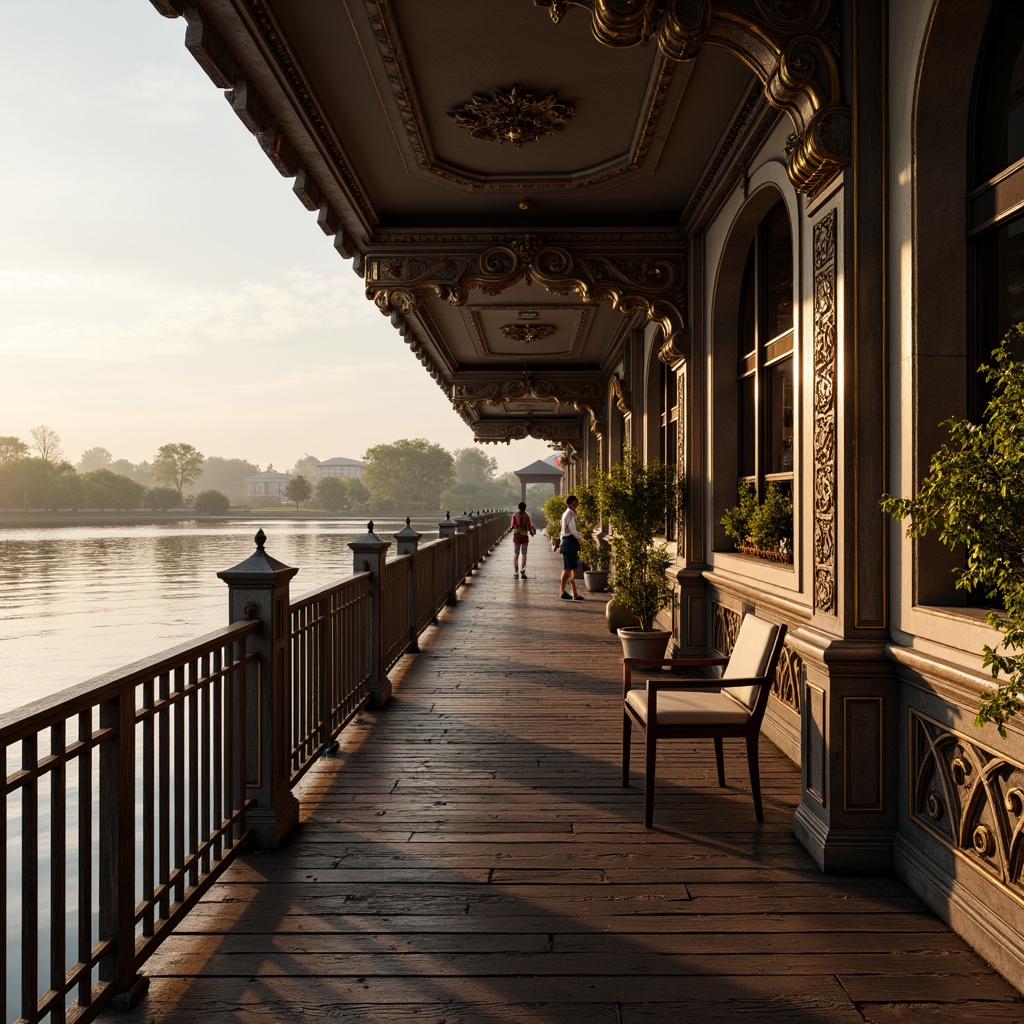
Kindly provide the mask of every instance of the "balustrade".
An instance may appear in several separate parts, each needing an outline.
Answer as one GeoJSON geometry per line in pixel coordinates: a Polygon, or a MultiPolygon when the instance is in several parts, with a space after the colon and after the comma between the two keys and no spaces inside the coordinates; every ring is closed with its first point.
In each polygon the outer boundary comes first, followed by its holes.
{"type": "Polygon", "coordinates": [[[2,996],[9,1021],[90,1021],[106,1006],[130,1003],[142,989],[138,969],[235,856],[249,845],[276,846],[299,819],[294,785],[363,706],[388,700],[387,673],[405,652],[418,650],[416,638],[455,597],[456,589],[509,529],[508,514],[491,512],[439,524],[440,539],[419,548],[419,535],[409,527],[399,535],[399,558],[386,561],[389,544],[369,532],[352,544],[354,575],[291,602],[288,587],[296,571],[267,555],[262,530],[253,556],[219,575],[228,585],[230,626],[0,717],[0,741],[6,754],[4,831],[0,851],[7,922],[20,921],[20,928],[0,929],[5,965],[2,996]]]}

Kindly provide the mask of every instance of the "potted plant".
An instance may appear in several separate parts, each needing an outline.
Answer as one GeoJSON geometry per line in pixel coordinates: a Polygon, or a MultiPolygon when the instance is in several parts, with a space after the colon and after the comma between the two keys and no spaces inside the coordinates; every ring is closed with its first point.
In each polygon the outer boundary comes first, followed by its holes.
{"type": "Polygon", "coordinates": [[[738,504],[725,512],[720,521],[727,535],[732,538],[738,551],[770,561],[791,562],[793,541],[793,501],[773,483],[768,484],[763,502],[758,502],[754,488],[749,482],[741,481],[738,491],[738,504]]]}
{"type": "Polygon", "coordinates": [[[564,496],[555,493],[542,505],[542,513],[546,520],[544,531],[550,542],[553,551],[558,551],[560,540],[561,519],[566,507],[566,501],[564,496]]]}
{"type": "Polygon", "coordinates": [[[676,510],[676,488],[675,469],[657,460],[645,463],[639,453],[630,447],[624,453],[623,460],[614,466],[603,482],[602,495],[612,531],[616,603],[636,618],[639,625],[622,627],[617,630],[626,657],[664,657],[671,631],[655,629],[655,621],[659,613],[671,603],[672,589],[666,574],[671,562],[666,546],[655,544],[655,536],[664,529],[668,516],[676,510]]]}
{"type": "Polygon", "coordinates": [[[603,485],[606,474],[599,470],[593,470],[585,483],[575,491],[578,498],[577,521],[582,538],[581,549],[581,560],[585,564],[584,579],[588,591],[599,592],[606,590],[608,586],[612,553],[607,541],[600,533],[604,518],[603,485]]]}

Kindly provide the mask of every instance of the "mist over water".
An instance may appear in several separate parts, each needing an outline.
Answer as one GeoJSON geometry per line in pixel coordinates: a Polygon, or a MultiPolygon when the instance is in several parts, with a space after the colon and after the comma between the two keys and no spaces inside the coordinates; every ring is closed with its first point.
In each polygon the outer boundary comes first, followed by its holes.
{"type": "MultiPolygon", "coordinates": [[[[145,525],[0,527],[0,713],[228,625],[228,588],[216,575],[251,556],[260,522],[227,520],[210,523],[198,521],[145,525]]],[[[290,584],[293,599],[352,574],[352,556],[346,543],[366,533],[366,518],[323,520],[274,520],[265,524],[267,554],[300,570],[290,584]]],[[[375,534],[392,544],[388,557],[395,555],[393,535],[405,526],[404,520],[376,520],[375,534]]],[[[421,544],[437,538],[436,519],[411,524],[423,536],[421,544]]]]}

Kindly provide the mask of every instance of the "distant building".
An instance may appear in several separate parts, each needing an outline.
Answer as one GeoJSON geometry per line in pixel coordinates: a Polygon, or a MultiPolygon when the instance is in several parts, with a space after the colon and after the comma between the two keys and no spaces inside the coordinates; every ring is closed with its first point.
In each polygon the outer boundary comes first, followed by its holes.
{"type": "Polygon", "coordinates": [[[245,477],[245,495],[247,500],[267,500],[285,503],[284,490],[291,478],[290,474],[275,471],[269,466],[268,470],[245,477]]]}
{"type": "Polygon", "coordinates": [[[362,478],[366,464],[359,460],[342,457],[336,457],[320,462],[317,466],[317,476],[321,479],[331,477],[362,478]]]}

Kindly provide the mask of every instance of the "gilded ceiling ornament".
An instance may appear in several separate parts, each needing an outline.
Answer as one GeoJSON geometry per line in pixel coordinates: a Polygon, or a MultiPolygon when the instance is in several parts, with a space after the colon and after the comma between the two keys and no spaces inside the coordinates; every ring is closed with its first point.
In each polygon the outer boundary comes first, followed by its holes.
{"type": "Polygon", "coordinates": [[[550,324],[516,324],[504,324],[500,329],[505,336],[514,341],[529,344],[534,341],[545,339],[555,333],[556,327],[550,324]]]}
{"type": "Polygon", "coordinates": [[[476,94],[471,100],[448,112],[456,125],[468,131],[472,137],[501,144],[509,141],[518,148],[526,142],[536,141],[561,131],[575,112],[572,105],[558,100],[554,92],[540,98],[524,90],[518,85],[513,85],[510,90],[497,89],[493,98],[476,94]]]}
{"type": "Polygon", "coordinates": [[[839,0],[755,0],[752,8],[749,0],[617,0],[534,0],[536,6],[547,7],[556,25],[571,6],[589,11],[593,36],[605,46],[619,48],[645,45],[654,39],[665,58],[675,62],[694,60],[706,44],[722,47],[742,60],[759,77],[769,104],[786,111],[795,126],[789,145],[787,172],[797,190],[813,197],[849,163],[852,131],[849,107],[843,102],[840,83],[841,28],[839,0]]]}

